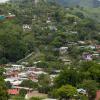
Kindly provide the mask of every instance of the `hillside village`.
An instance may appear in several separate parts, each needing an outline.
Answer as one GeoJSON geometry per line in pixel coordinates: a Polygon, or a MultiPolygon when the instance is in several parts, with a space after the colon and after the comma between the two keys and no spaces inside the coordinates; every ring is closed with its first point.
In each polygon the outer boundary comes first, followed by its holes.
{"type": "Polygon", "coordinates": [[[91,17],[87,12],[85,8],[80,6],[70,7],[64,7],[54,2],[48,2],[44,0],[39,1],[37,0],[28,0],[30,1],[22,0],[11,0],[6,3],[0,4],[0,77],[0,100],[99,100],[100,98],[100,24],[95,17],[91,17]]]}

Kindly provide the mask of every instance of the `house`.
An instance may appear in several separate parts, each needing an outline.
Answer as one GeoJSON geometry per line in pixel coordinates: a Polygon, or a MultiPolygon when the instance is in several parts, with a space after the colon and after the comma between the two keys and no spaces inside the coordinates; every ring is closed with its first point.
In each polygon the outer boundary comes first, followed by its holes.
{"type": "Polygon", "coordinates": [[[51,23],[50,17],[49,16],[46,22],[47,23],[51,23]]]}
{"type": "Polygon", "coordinates": [[[92,56],[92,54],[88,53],[83,53],[82,58],[84,59],[82,60],[91,61],[93,59],[92,56]]]}
{"type": "Polygon", "coordinates": [[[96,45],[96,49],[99,54],[100,52],[100,45],[96,45]]]}
{"type": "Polygon", "coordinates": [[[60,50],[60,54],[64,54],[67,53],[68,49],[68,47],[60,47],[59,52],[60,50]]]}
{"type": "Polygon", "coordinates": [[[20,64],[24,65],[28,65],[30,63],[26,62],[23,62],[20,64]]]}
{"type": "Polygon", "coordinates": [[[8,91],[7,91],[9,95],[19,95],[19,90],[15,89],[8,89],[8,91]]]}
{"type": "Polygon", "coordinates": [[[19,86],[22,82],[22,80],[16,80],[10,83],[14,86],[19,86]]]}
{"type": "Polygon", "coordinates": [[[57,31],[57,30],[56,26],[49,26],[49,29],[52,31],[57,31]]]}
{"type": "Polygon", "coordinates": [[[90,45],[85,47],[88,49],[95,50],[97,48],[93,45],[90,45]]]}
{"type": "Polygon", "coordinates": [[[12,65],[13,70],[20,70],[25,68],[24,65],[18,65],[14,64],[16,65],[12,64],[11,67],[12,65]]]}
{"type": "Polygon", "coordinates": [[[78,41],[79,45],[85,45],[86,44],[85,41],[78,41]]]}
{"type": "Polygon", "coordinates": [[[76,31],[71,31],[68,33],[73,34],[78,34],[78,32],[76,31]]]}
{"type": "Polygon", "coordinates": [[[6,72],[5,75],[7,77],[18,77],[18,73],[20,73],[16,70],[10,70],[6,72]]]}
{"type": "Polygon", "coordinates": [[[9,15],[5,17],[8,19],[12,19],[16,16],[13,14],[9,13],[9,15]]]}
{"type": "Polygon", "coordinates": [[[100,91],[99,89],[96,93],[96,100],[100,100],[100,91]]]}
{"type": "Polygon", "coordinates": [[[10,83],[16,80],[18,80],[18,78],[12,77],[13,78],[8,78],[4,79],[6,83],[8,80],[10,83]]]}
{"type": "Polygon", "coordinates": [[[21,84],[23,80],[20,79],[15,77],[11,77],[13,78],[8,78],[4,79],[6,83],[8,80],[13,86],[17,86],[21,84]]]}
{"type": "Polygon", "coordinates": [[[57,75],[62,71],[60,70],[52,70],[51,73],[51,75],[57,75]]]}
{"type": "Polygon", "coordinates": [[[37,18],[36,14],[35,16],[34,14],[32,21],[35,21],[37,18]]]}
{"type": "Polygon", "coordinates": [[[27,24],[24,24],[23,27],[23,31],[31,31],[31,26],[27,24]]]}
{"type": "Polygon", "coordinates": [[[70,65],[72,63],[71,60],[67,59],[63,59],[65,65],[70,65]]]}
{"type": "Polygon", "coordinates": [[[27,93],[31,93],[33,90],[33,88],[23,87],[17,86],[13,86],[13,89],[17,89],[19,91],[22,89],[27,90],[27,93]]]}
{"type": "Polygon", "coordinates": [[[33,63],[35,64],[40,63],[42,61],[37,61],[35,62],[33,63]]]}
{"type": "Polygon", "coordinates": [[[18,77],[25,78],[27,77],[27,73],[26,72],[22,72],[18,74],[18,77]]]}
{"type": "Polygon", "coordinates": [[[50,78],[53,83],[53,80],[59,75],[52,75],[54,74],[50,75],[50,78]]]}
{"type": "Polygon", "coordinates": [[[93,58],[99,58],[100,56],[100,54],[98,53],[93,53],[92,56],[93,54],[93,58]]]}
{"type": "Polygon", "coordinates": [[[100,51],[100,45],[96,45],[96,49],[99,49],[100,51]]]}
{"type": "Polygon", "coordinates": [[[68,42],[67,45],[70,46],[75,46],[79,43],[75,42],[68,42]]]}
{"type": "Polygon", "coordinates": [[[81,88],[76,90],[78,91],[77,92],[80,94],[86,95],[86,90],[85,90],[81,88]]]}
{"type": "Polygon", "coordinates": [[[34,74],[38,76],[42,74],[48,74],[46,72],[42,71],[33,71],[33,75],[34,74]]]}
{"type": "Polygon", "coordinates": [[[39,1],[40,0],[33,0],[33,3],[36,5],[39,1]]]}
{"type": "Polygon", "coordinates": [[[46,23],[50,23],[52,21],[48,20],[47,19],[46,23]]]}

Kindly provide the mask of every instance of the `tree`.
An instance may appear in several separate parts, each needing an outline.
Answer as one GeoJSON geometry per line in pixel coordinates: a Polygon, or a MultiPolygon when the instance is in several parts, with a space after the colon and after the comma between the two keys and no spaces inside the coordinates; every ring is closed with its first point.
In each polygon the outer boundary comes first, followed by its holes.
{"type": "Polygon", "coordinates": [[[88,71],[89,69],[90,68],[96,64],[94,61],[87,61],[89,62],[85,61],[80,64],[81,68],[81,71],[88,71]]]}
{"type": "Polygon", "coordinates": [[[81,12],[76,12],[76,14],[79,18],[84,19],[85,17],[83,13],[81,12]]]}
{"type": "Polygon", "coordinates": [[[89,69],[88,71],[90,72],[90,77],[91,75],[92,79],[97,81],[100,82],[100,64],[96,63],[94,63],[89,69]]]}
{"type": "Polygon", "coordinates": [[[81,71],[85,74],[88,73],[88,76],[87,77],[93,80],[95,80],[99,82],[100,82],[99,78],[100,80],[100,65],[97,63],[93,61],[89,61],[87,62],[82,62],[80,66],[81,66],[81,70],[79,71],[81,71]]]}
{"type": "Polygon", "coordinates": [[[9,98],[9,94],[8,96],[6,85],[4,80],[1,76],[0,79],[0,100],[8,100],[9,98]]]}
{"type": "Polygon", "coordinates": [[[63,86],[56,90],[58,91],[56,92],[60,99],[60,100],[64,99],[68,100],[73,98],[78,95],[77,90],[76,88],[70,85],[65,85],[63,86]]]}
{"type": "Polygon", "coordinates": [[[0,67],[0,76],[3,76],[3,74],[6,70],[2,67],[0,67]]]}
{"type": "Polygon", "coordinates": [[[91,80],[84,80],[82,84],[83,88],[86,89],[88,95],[88,99],[90,100],[94,100],[96,96],[96,92],[98,88],[97,89],[98,85],[96,82],[97,81],[91,80]]]}
{"type": "Polygon", "coordinates": [[[33,89],[37,88],[37,83],[34,82],[30,80],[25,80],[19,85],[23,87],[33,88],[33,89]]]}
{"type": "Polygon", "coordinates": [[[3,56],[0,60],[0,64],[4,64],[8,63],[8,60],[4,57],[3,56]]]}
{"type": "Polygon", "coordinates": [[[27,48],[28,47],[23,39],[22,33],[23,35],[23,33],[20,23],[17,23],[18,20],[16,19],[14,20],[7,20],[5,23],[1,24],[0,25],[0,62],[5,64],[6,63],[10,61],[12,62],[16,62],[15,61],[20,59],[24,57],[26,52],[27,48]],[[5,27],[5,31],[4,29],[5,27]]]}
{"type": "Polygon", "coordinates": [[[40,62],[39,62],[35,65],[37,65],[37,67],[41,68],[45,68],[43,69],[48,68],[48,63],[44,61],[40,62]]]}
{"type": "Polygon", "coordinates": [[[6,84],[2,76],[0,76],[0,85],[5,91],[7,89],[6,84]]]}
{"type": "Polygon", "coordinates": [[[6,83],[6,87],[9,89],[13,88],[12,87],[12,84],[9,82],[11,81],[7,81],[6,83]]]}
{"type": "Polygon", "coordinates": [[[62,46],[62,42],[61,37],[57,36],[59,37],[57,37],[53,40],[51,44],[54,46],[58,48],[62,46]]]}
{"type": "Polygon", "coordinates": [[[0,100],[8,100],[9,98],[7,91],[8,90],[3,89],[2,85],[1,87],[0,85],[0,100]]]}
{"type": "Polygon", "coordinates": [[[49,76],[44,74],[41,74],[38,78],[39,82],[38,83],[38,88],[39,92],[44,93],[48,93],[49,92],[51,88],[50,87],[51,80],[49,76]]]}
{"type": "Polygon", "coordinates": [[[20,96],[25,96],[27,94],[27,90],[23,89],[22,88],[19,92],[20,96]]]}
{"type": "MultiPolygon", "coordinates": [[[[79,84],[84,78],[85,77],[81,74],[83,73],[81,73],[77,70],[71,69],[64,69],[59,75],[56,79],[55,77],[55,86],[57,87],[61,87],[63,85],[70,84],[74,86],[78,86],[76,85],[79,84]]],[[[70,67],[72,67],[71,65],[70,67]]]]}

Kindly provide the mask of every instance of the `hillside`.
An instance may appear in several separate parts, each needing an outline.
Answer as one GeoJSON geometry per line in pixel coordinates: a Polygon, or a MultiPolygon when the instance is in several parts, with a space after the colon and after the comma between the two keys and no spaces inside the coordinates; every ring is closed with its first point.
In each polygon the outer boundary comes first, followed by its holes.
{"type": "MultiPolygon", "coordinates": [[[[50,3],[43,1],[39,2],[36,6],[32,0],[27,1],[27,4],[25,0],[19,1],[17,0],[17,2],[9,3],[1,5],[0,6],[1,11],[0,13],[3,14],[7,15],[9,12],[17,16],[14,19],[10,20],[6,20],[0,24],[0,33],[1,31],[0,36],[1,56],[0,54],[1,62],[14,62],[18,61],[33,52],[33,56],[32,55],[30,59],[28,56],[28,61],[37,60],[41,60],[46,61],[44,60],[51,59],[55,60],[51,62],[59,61],[59,52],[54,50],[59,50],[60,47],[69,45],[66,43],[69,42],[76,42],[82,40],[87,40],[91,39],[95,40],[99,42],[98,31],[99,33],[99,23],[97,23],[98,20],[100,16],[98,14],[99,8],[93,8],[94,12],[90,12],[90,10],[79,7],[72,8],[68,8],[68,9],[55,4],[56,3],[50,3]],[[70,33],[73,32],[77,32],[77,35],[73,34],[70,33]],[[7,38],[8,36],[10,40],[6,42],[7,38]],[[24,30],[23,27],[27,27],[24,30]],[[4,31],[3,28],[7,28],[4,31]],[[47,52],[48,54],[48,58],[47,57],[47,52]],[[14,39],[14,40],[11,39],[15,38],[14,39]],[[96,15],[97,12],[97,16],[96,15]]],[[[70,55],[67,55],[67,57],[72,59],[70,55]]]]}
{"type": "Polygon", "coordinates": [[[100,29],[100,8],[89,0],[85,0],[83,3],[83,0],[75,0],[65,1],[59,0],[60,4],[59,5],[57,0],[57,2],[53,2],[46,0],[10,0],[9,2],[0,4],[0,100],[42,100],[48,98],[56,98],[53,100],[96,100],[96,94],[100,88],[100,29]],[[62,6],[61,3],[65,4],[65,6],[62,6]],[[76,6],[78,4],[81,6],[76,6]]]}
{"type": "Polygon", "coordinates": [[[78,5],[82,7],[99,7],[100,5],[100,1],[98,0],[57,0],[55,1],[65,6],[71,6],[69,7],[78,5]]]}
{"type": "MultiPolygon", "coordinates": [[[[100,7],[100,1],[98,0],[34,0],[31,2],[36,2],[34,3],[43,1],[48,2],[46,1],[52,2],[50,1],[55,2],[59,4],[63,5],[67,7],[71,7],[79,5],[79,6],[84,7],[88,7],[92,8],[97,7],[95,8],[100,7]]],[[[29,1],[25,0],[10,0],[12,3],[17,2],[15,3],[22,2],[23,2],[23,1],[27,3],[29,1]]],[[[32,0],[28,0],[30,1],[32,0]]]]}

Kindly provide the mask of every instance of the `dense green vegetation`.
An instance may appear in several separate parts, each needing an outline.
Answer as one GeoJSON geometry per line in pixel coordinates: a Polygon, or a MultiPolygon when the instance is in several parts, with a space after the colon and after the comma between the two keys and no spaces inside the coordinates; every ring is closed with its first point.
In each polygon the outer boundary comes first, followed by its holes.
{"type": "Polygon", "coordinates": [[[7,92],[7,88],[6,83],[3,78],[3,74],[4,70],[3,68],[0,68],[0,100],[8,100],[9,98],[9,96],[7,92]]]}
{"type": "Polygon", "coordinates": [[[28,3],[19,3],[15,5],[10,3],[6,4],[0,5],[1,10],[0,13],[3,14],[7,15],[9,13],[15,14],[16,15],[15,19],[9,20],[7,20],[2,23],[0,23],[0,62],[2,63],[11,62],[15,62],[19,60],[27,55],[32,52],[36,52],[38,57],[39,56],[42,55],[42,59],[40,56],[40,59],[45,60],[49,60],[50,62],[50,59],[55,60],[56,60],[57,63],[57,59],[59,55],[54,49],[63,46],[67,46],[66,43],[67,42],[75,42],[78,40],[96,40],[98,43],[100,39],[98,36],[100,27],[99,29],[100,24],[89,18],[86,16],[87,12],[84,11],[82,13],[81,8],[65,9],[64,8],[59,6],[55,6],[54,4],[43,2],[42,1],[36,6],[29,1],[27,1],[28,3]],[[22,29],[23,24],[27,24],[31,26],[32,29],[29,31],[23,31],[23,27],[22,29]],[[48,21],[49,16],[51,21],[50,23],[46,23],[46,21],[48,21]],[[71,31],[77,32],[77,36],[76,34],[71,34],[71,31]],[[46,56],[46,52],[51,55],[46,56]],[[38,54],[40,50],[40,54],[38,56],[38,54]],[[76,9],[80,9],[79,11],[76,9]]]}

